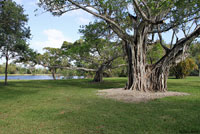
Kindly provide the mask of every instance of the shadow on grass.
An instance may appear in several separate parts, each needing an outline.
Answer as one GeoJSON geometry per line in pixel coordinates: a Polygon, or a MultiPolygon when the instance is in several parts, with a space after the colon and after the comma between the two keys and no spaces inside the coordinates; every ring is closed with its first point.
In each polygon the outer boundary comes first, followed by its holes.
{"type": "MultiPolygon", "coordinates": [[[[38,90],[26,90],[23,85],[24,85],[24,81],[23,83],[19,82],[9,82],[7,86],[6,86],[1,83],[0,84],[0,101],[8,99],[10,100],[14,99],[13,100],[21,96],[27,95],[31,95],[36,93],[40,91],[38,90]],[[19,87],[16,85],[22,85],[20,89],[16,87],[19,87]]],[[[30,88],[30,85],[29,86],[30,88]]]]}
{"type": "Polygon", "coordinates": [[[79,80],[55,80],[57,81],[49,80],[39,80],[21,81],[11,81],[8,86],[17,87],[21,87],[25,88],[26,87],[30,87],[30,83],[31,84],[31,88],[46,88],[47,86],[58,87],[58,86],[62,88],[65,87],[67,87],[66,88],[70,86],[71,87],[77,87],[83,89],[93,88],[94,89],[101,89],[116,88],[120,88],[125,86],[126,80],[127,79],[116,79],[118,80],[112,79],[107,79],[100,83],[94,82],[93,83],[91,79],[83,79],[79,80]]]}
{"type": "Polygon", "coordinates": [[[82,80],[80,81],[63,81],[65,86],[65,84],[68,85],[78,87],[84,89],[92,88],[93,89],[102,89],[117,88],[121,88],[125,86],[126,80],[127,79],[116,79],[118,80],[111,79],[107,79],[100,83],[96,82],[94,82],[90,79],[87,79],[83,81],[82,80]]]}
{"type": "Polygon", "coordinates": [[[38,92],[37,90],[29,91],[31,90],[25,91],[27,90],[21,90],[7,89],[0,89],[0,101],[8,99],[10,100],[13,99],[13,100],[21,96],[34,94],[38,92]]]}
{"type": "Polygon", "coordinates": [[[119,80],[107,79],[104,81],[100,83],[91,82],[93,81],[90,79],[83,79],[81,80],[55,80],[57,81],[49,80],[34,80],[16,81],[9,81],[7,86],[4,85],[2,81],[0,84],[0,102],[1,100],[10,99],[15,99],[20,96],[34,94],[40,91],[49,90],[63,90],[63,88],[67,90],[71,90],[71,89],[75,90],[94,89],[102,89],[117,88],[124,87],[126,81],[125,79],[119,80]]]}

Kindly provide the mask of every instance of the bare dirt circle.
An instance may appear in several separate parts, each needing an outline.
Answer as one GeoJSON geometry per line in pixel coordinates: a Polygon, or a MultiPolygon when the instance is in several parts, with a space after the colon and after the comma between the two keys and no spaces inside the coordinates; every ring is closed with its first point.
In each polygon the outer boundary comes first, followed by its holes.
{"type": "Polygon", "coordinates": [[[105,98],[109,98],[129,103],[134,102],[145,102],[156,99],[170,96],[182,96],[189,95],[188,93],[176,92],[169,91],[167,92],[142,92],[129,90],[125,90],[122,88],[116,88],[118,89],[114,88],[116,89],[108,89],[102,90],[98,90],[97,95],[104,96],[105,98]]]}

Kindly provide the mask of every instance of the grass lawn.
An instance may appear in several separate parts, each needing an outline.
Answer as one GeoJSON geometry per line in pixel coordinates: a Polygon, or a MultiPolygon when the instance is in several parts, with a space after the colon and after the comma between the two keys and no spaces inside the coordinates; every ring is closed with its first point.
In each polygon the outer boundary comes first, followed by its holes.
{"type": "Polygon", "coordinates": [[[169,79],[168,82],[169,91],[174,91],[187,92],[191,94],[190,96],[166,97],[168,98],[159,99],[145,103],[125,103],[96,96],[96,91],[100,89],[114,88],[123,87],[126,81],[126,78],[112,78],[106,79],[102,84],[92,83],[91,80],[63,80],[55,81],[51,80],[47,81],[10,81],[8,86],[3,86],[3,81],[0,81],[0,134],[180,134],[200,134],[200,78],[196,77],[189,77],[183,80],[169,79]]]}

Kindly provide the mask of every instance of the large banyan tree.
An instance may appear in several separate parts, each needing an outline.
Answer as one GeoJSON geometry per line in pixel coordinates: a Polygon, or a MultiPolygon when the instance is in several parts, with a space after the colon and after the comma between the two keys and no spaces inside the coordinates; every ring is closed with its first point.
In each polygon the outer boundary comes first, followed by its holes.
{"type": "Polygon", "coordinates": [[[54,15],[58,15],[58,16],[70,11],[81,9],[93,15],[98,19],[105,21],[110,28],[123,40],[127,55],[128,59],[128,81],[125,89],[133,90],[144,91],[162,91],[162,92],[167,90],[167,82],[168,74],[170,66],[182,57],[184,53],[189,47],[193,40],[199,37],[200,33],[199,21],[200,15],[200,0],[39,0],[39,6],[45,10],[50,12],[54,15]],[[154,64],[148,64],[146,57],[148,45],[153,45],[155,40],[159,39],[161,45],[165,51],[165,55],[154,64]],[[163,41],[165,32],[168,32],[167,36],[168,36],[167,40],[171,40],[170,43],[170,47],[164,45],[163,41]]]}

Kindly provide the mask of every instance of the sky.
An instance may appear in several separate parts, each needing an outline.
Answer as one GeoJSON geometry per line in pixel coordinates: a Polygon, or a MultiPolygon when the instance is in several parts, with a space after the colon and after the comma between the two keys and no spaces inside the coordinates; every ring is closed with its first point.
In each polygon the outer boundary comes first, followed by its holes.
{"type": "Polygon", "coordinates": [[[93,20],[93,17],[89,14],[85,12],[82,10],[80,10],[69,12],[59,17],[52,16],[51,14],[47,12],[45,13],[41,13],[41,11],[35,12],[33,11],[39,7],[36,4],[38,0],[13,0],[18,4],[23,5],[24,11],[25,9],[25,14],[27,14],[29,19],[28,24],[29,28],[30,26],[32,36],[30,40],[29,39],[30,47],[37,51],[41,53],[43,53],[43,48],[46,47],[60,48],[63,42],[64,41],[73,42],[79,39],[81,35],[78,31],[81,25],[85,25],[90,23],[89,22],[93,20]]]}

